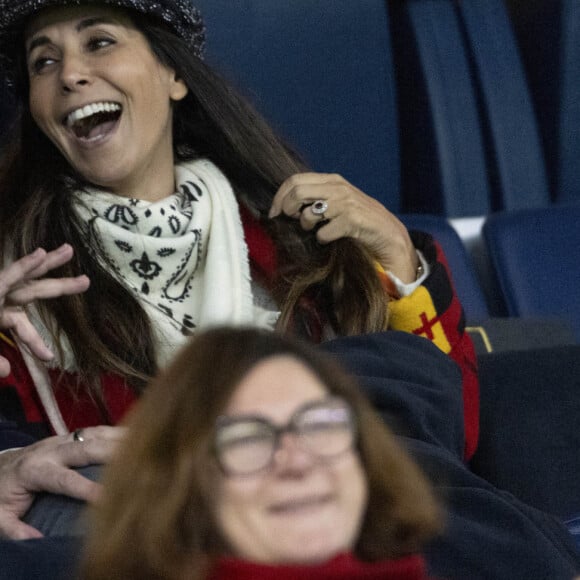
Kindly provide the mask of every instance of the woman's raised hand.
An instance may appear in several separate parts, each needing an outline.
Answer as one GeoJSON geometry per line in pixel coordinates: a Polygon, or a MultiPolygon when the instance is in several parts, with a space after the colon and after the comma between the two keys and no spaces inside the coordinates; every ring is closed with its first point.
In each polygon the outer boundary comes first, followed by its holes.
{"type": "MultiPolygon", "coordinates": [[[[53,354],[46,346],[26,314],[24,307],[35,300],[50,298],[84,292],[90,285],[88,277],[84,275],[72,278],[42,278],[47,272],[62,265],[70,260],[73,254],[73,248],[68,244],[64,244],[55,250],[48,252],[41,248],[17,260],[0,271],[0,329],[10,329],[16,338],[41,360],[47,361],[53,359],[53,354]]],[[[0,356],[0,377],[7,376],[10,372],[9,362],[0,356]]]]}
{"type": "Polygon", "coordinates": [[[373,254],[384,269],[391,272],[405,284],[415,281],[418,264],[418,257],[406,228],[400,221],[379,202],[355,187],[338,174],[302,173],[291,177],[283,183],[274,197],[269,216],[273,218],[282,214],[299,219],[303,229],[311,230],[323,221],[316,234],[319,243],[325,244],[347,236],[359,240],[373,254]]]}

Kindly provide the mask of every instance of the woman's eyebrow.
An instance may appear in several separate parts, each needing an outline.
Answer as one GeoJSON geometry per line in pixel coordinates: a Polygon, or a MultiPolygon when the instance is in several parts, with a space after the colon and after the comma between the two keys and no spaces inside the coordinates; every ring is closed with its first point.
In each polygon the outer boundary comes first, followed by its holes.
{"type": "Polygon", "coordinates": [[[27,51],[28,57],[32,52],[33,50],[39,47],[46,45],[50,43],[50,39],[46,36],[40,36],[35,38],[31,41],[27,51]]]}
{"type": "Polygon", "coordinates": [[[80,21],[75,28],[77,32],[81,32],[84,29],[103,24],[118,24],[118,21],[110,18],[104,17],[90,17],[80,21]]]}
{"type": "MultiPolygon", "coordinates": [[[[81,32],[85,29],[103,24],[116,24],[118,21],[104,17],[92,17],[81,20],[76,26],[75,29],[77,32],[81,32]]],[[[27,53],[30,54],[35,48],[49,44],[51,42],[48,36],[43,35],[33,39],[29,45],[27,53]]]]}

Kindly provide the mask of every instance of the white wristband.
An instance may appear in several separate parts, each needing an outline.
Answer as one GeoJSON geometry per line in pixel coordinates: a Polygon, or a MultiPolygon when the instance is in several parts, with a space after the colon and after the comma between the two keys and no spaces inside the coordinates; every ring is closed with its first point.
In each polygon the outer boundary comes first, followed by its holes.
{"type": "Polygon", "coordinates": [[[430,264],[426,260],[421,251],[416,250],[420,263],[417,271],[418,277],[415,281],[407,284],[403,283],[400,279],[389,271],[388,270],[387,274],[395,286],[400,297],[408,296],[414,292],[421,285],[431,272],[430,264]]]}

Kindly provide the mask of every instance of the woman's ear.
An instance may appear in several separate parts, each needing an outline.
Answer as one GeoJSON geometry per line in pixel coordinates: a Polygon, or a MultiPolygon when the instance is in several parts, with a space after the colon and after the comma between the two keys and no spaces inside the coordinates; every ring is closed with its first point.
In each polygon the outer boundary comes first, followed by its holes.
{"type": "Polygon", "coordinates": [[[183,80],[177,76],[177,74],[172,70],[172,76],[169,95],[171,100],[175,102],[182,100],[188,94],[189,90],[187,86],[183,80]]]}

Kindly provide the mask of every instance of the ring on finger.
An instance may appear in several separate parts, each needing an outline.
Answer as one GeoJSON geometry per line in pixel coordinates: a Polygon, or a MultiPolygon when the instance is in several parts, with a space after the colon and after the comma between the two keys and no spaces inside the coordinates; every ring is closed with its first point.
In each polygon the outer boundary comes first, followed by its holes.
{"type": "Polygon", "coordinates": [[[84,442],[85,440],[82,433],[83,433],[83,429],[75,429],[73,433],[73,441],[78,442],[84,442]]]}
{"type": "Polygon", "coordinates": [[[325,217],[325,213],[328,209],[328,205],[327,201],[323,200],[316,200],[310,207],[311,211],[314,215],[319,216],[322,220],[326,219],[325,217]]]}

